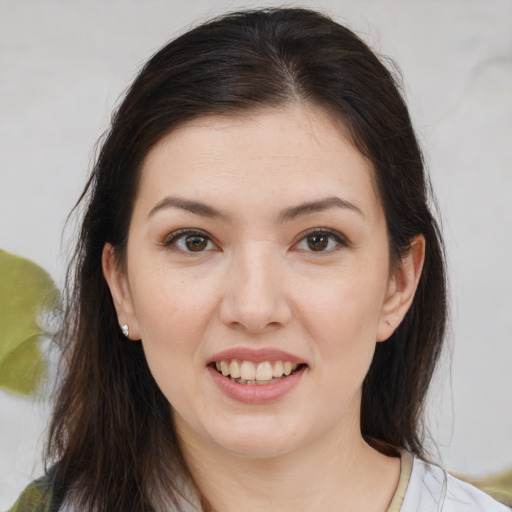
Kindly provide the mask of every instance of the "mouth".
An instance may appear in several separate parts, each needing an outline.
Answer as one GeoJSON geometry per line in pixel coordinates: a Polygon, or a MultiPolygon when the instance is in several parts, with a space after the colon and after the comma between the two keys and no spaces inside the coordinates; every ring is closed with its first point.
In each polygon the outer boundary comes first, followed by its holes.
{"type": "Polygon", "coordinates": [[[283,360],[255,362],[249,360],[229,359],[223,359],[219,361],[213,361],[208,365],[217,372],[231,381],[238,384],[247,385],[263,386],[279,382],[294,374],[304,368],[307,365],[283,360]]]}

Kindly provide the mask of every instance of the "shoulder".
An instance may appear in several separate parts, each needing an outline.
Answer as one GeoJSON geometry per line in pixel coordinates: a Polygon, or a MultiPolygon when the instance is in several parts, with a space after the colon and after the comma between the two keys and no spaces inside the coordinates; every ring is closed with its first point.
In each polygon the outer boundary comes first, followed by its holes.
{"type": "Polygon", "coordinates": [[[454,477],[436,465],[414,458],[412,470],[408,487],[404,499],[401,512],[428,512],[432,511],[447,512],[510,512],[510,509],[473,486],[454,477]]]}
{"type": "Polygon", "coordinates": [[[57,512],[59,509],[54,490],[55,482],[55,468],[52,468],[46,475],[41,478],[30,483],[21,494],[16,502],[8,512],[57,512]]]}

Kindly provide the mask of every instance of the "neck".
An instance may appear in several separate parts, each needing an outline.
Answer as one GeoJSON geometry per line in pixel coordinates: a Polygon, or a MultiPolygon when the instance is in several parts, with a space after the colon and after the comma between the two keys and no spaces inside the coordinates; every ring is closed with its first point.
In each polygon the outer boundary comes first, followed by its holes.
{"type": "Polygon", "coordinates": [[[205,445],[199,440],[182,440],[182,450],[199,490],[214,512],[277,510],[284,512],[300,511],[347,512],[357,510],[368,512],[385,512],[393,496],[399,477],[400,459],[384,456],[372,448],[362,439],[358,426],[343,434],[325,436],[304,448],[273,457],[252,458],[235,455],[224,450],[205,445]]]}

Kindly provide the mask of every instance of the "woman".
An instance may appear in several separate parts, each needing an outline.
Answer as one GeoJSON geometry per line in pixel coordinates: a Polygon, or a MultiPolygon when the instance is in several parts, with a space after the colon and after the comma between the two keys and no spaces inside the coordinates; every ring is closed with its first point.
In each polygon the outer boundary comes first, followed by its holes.
{"type": "Polygon", "coordinates": [[[86,210],[70,283],[62,339],[66,369],[50,429],[48,460],[55,463],[42,480],[31,485],[13,510],[142,511],[321,510],[325,511],[506,510],[501,505],[426,462],[421,417],[428,385],[441,351],[446,320],[446,296],[442,245],[437,227],[428,207],[428,186],[419,149],[406,108],[393,77],[363,42],[347,29],[318,13],[297,9],[275,9],[227,15],[190,31],[161,49],[141,71],[115,115],[82,200],[86,210]]]}

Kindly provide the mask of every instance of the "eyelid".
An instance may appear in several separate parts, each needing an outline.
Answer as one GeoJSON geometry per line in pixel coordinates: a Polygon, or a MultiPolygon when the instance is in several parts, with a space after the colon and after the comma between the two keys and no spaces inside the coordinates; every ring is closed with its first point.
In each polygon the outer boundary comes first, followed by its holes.
{"type": "MultiPolygon", "coordinates": [[[[218,244],[210,234],[203,230],[196,228],[180,228],[166,235],[160,245],[168,249],[173,249],[173,245],[180,239],[187,236],[200,236],[206,238],[210,242],[218,249],[218,244]]],[[[182,253],[198,255],[204,252],[206,252],[209,250],[199,251],[184,251],[175,246],[174,249],[182,253]]]]}
{"type": "Polygon", "coordinates": [[[332,252],[342,247],[349,247],[350,243],[346,236],[345,236],[338,231],[328,228],[314,227],[316,228],[311,228],[301,233],[297,236],[296,240],[293,244],[292,248],[297,247],[299,243],[303,242],[307,237],[315,235],[322,235],[330,237],[337,243],[336,247],[328,250],[322,251],[306,251],[308,252],[320,254],[327,254],[332,252]]]}
{"type": "MultiPolygon", "coordinates": [[[[345,247],[350,246],[350,243],[346,236],[345,236],[338,231],[328,228],[315,227],[305,230],[298,235],[292,245],[292,249],[297,247],[297,245],[305,240],[308,236],[319,235],[328,236],[336,242],[337,247],[322,251],[318,251],[318,254],[325,253],[329,253],[341,247],[345,247]]],[[[201,229],[195,228],[181,228],[172,232],[165,236],[160,245],[169,249],[178,240],[186,236],[192,236],[197,235],[205,238],[214,245],[216,249],[220,248],[218,242],[207,232],[201,229]]],[[[174,248],[180,252],[190,254],[194,254],[194,251],[184,251],[176,247],[174,248]]],[[[206,251],[197,251],[196,254],[200,254],[206,251]]],[[[316,251],[307,251],[311,253],[316,251]]]]}

